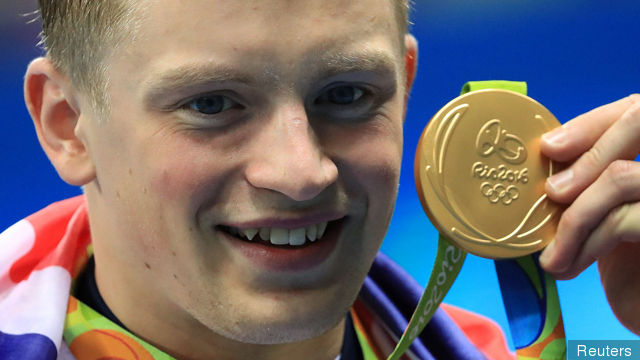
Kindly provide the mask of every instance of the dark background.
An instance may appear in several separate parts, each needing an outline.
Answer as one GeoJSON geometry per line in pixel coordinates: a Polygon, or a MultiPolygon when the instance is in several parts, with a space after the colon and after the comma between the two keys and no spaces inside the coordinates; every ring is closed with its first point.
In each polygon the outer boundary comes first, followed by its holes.
{"type": "MultiPolygon", "coordinates": [[[[462,84],[470,80],[502,79],[528,81],[529,95],[544,104],[562,123],[593,108],[640,91],[640,1],[538,0],[503,1],[491,0],[422,1],[417,0],[412,13],[413,31],[420,43],[419,69],[406,122],[405,155],[399,197],[391,227],[382,249],[412,273],[420,283],[426,284],[434,258],[437,233],[424,214],[416,195],[413,179],[413,158],[419,135],[429,118],[441,107],[458,94],[462,84]]],[[[51,202],[80,193],[79,189],[63,184],[40,149],[22,99],[22,79],[28,61],[41,53],[36,47],[39,23],[26,24],[36,15],[22,16],[36,9],[33,0],[3,0],[0,5],[0,107],[2,114],[0,121],[0,228],[4,228],[51,202]]],[[[596,268],[592,266],[575,280],[558,282],[568,340],[639,339],[617,323],[606,302],[596,268]]],[[[492,261],[470,256],[446,301],[489,316],[506,328],[506,319],[492,261]]]]}

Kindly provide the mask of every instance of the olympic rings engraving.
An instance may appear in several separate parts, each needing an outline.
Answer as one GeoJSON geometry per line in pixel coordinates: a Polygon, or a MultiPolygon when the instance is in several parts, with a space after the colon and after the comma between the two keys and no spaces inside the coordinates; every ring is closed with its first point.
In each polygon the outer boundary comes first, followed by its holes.
{"type": "Polygon", "coordinates": [[[499,183],[494,185],[488,182],[483,182],[480,189],[482,194],[493,204],[501,202],[505,205],[509,205],[515,200],[519,198],[519,191],[516,186],[512,185],[506,187],[502,184],[499,183]]]}

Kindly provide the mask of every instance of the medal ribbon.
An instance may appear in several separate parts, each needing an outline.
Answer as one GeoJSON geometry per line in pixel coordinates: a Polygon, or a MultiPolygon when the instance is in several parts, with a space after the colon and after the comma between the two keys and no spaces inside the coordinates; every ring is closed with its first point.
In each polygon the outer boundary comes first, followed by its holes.
{"type": "MultiPolygon", "coordinates": [[[[555,280],[540,267],[538,260],[539,253],[506,260],[496,260],[495,265],[512,337],[519,360],[532,360],[537,359],[560,360],[566,359],[566,345],[563,324],[555,280]]],[[[406,329],[388,360],[398,360],[424,328],[458,275],[467,253],[458,248],[448,239],[440,233],[438,244],[437,255],[431,275],[424,292],[412,316],[406,329]]],[[[461,95],[472,91],[484,89],[505,89],[527,95],[527,86],[525,82],[502,81],[480,81],[478,82],[469,82],[462,87],[461,95]]]]}

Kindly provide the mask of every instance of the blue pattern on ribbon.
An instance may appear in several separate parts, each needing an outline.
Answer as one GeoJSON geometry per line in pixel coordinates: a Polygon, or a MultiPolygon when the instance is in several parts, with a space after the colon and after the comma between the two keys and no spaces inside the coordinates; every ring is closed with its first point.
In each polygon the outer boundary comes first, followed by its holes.
{"type": "MultiPolygon", "coordinates": [[[[516,348],[523,348],[528,346],[537,340],[543,330],[546,316],[546,289],[542,285],[542,294],[539,294],[533,281],[516,260],[501,260],[495,261],[495,265],[506,311],[514,344],[516,348]]],[[[544,285],[544,274],[538,273],[542,282],[544,285]]]]}
{"type": "Polygon", "coordinates": [[[7,334],[0,330],[0,358],[4,360],[56,360],[57,356],[57,352],[56,347],[53,341],[47,337],[41,334],[23,334],[19,335],[7,334]]]}

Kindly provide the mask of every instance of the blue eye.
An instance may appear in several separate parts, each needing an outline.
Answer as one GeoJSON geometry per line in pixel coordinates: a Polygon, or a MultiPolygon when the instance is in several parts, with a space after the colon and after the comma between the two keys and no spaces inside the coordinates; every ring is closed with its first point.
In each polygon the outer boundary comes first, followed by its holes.
{"type": "Polygon", "coordinates": [[[205,95],[192,100],[185,104],[185,108],[186,107],[199,113],[206,115],[213,115],[222,112],[231,108],[236,104],[234,102],[225,96],[217,95],[205,95]]]}
{"type": "Polygon", "coordinates": [[[364,92],[361,88],[349,85],[343,85],[341,86],[337,86],[330,89],[316,100],[316,103],[328,102],[333,104],[340,105],[348,105],[353,103],[359,100],[364,94],[364,92]]]}

